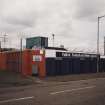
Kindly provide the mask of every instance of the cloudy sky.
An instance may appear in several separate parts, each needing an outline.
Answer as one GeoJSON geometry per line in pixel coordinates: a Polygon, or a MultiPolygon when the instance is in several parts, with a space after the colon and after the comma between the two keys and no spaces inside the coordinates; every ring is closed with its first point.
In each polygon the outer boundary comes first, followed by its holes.
{"type": "MultiPolygon", "coordinates": [[[[52,35],[54,32],[55,36],[55,44],[56,46],[60,46],[61,44],[65,45],[65,47],[70,49],[73,50],[78,50],[91,51],[96,51],[97,30],[97,17],[105,14],[105,0],[0,0],[0,28],[1,36],[6,33],[8,36],[8,45],[12,47],[19,47],[19,38],[21,37],[40,36],[44,36],[49,37],[49,44],[51,47],[52,43],[52,35]]],[[[105,18],[100,19],[100,49],[102,52],[103,48],[103,38],[105,34],[105,18]]]]}

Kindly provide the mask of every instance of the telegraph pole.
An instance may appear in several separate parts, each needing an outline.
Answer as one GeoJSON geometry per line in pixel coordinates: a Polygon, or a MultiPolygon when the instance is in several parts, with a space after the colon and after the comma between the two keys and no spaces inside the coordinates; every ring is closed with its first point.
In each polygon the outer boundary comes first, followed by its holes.
{"type": "Polygon", "coordinates": [[[97,34],[97,72],[99,72],[99,27],[100,17],[98,17],[98,21],[97,34]]]}
{"type": "Polygon", "coordinates": [[[104,57],[105,55],[105,35],[104,37],[104,57]]]}
{"type": "Polygon", "coordinates": [[[99,25],[100,17],[98,17],[98,21],[97,34],[97,54],[99,54],[99,25]]]}
{"type": "Polygon", "coordinates": [[[23,62],[22,57],[22,37],[20,40],[20,72],[22,72],[22,60],[23,62]]]}
{"type": "Polygon", "coordinates": [[[99,33],[100,29],[99,24],[100,26],[99,22],[100,24],[100,19],[105,17],[105,15],[101,16],[99,16],[98,19],[98,23],[97,27],[98,25],[97,30],[97,72],[99,72],[99,58],[100,54],[99,47],[99,33]]]}

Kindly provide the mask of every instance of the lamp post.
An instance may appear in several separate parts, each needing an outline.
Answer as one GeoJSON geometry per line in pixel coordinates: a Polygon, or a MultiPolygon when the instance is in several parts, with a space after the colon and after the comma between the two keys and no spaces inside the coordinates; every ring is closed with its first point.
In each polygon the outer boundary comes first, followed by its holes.
{"type": "MultiPolygon", "coordinates": [[[[23,38],[21,36],[20,41],[20,72],[22,72],[23,59],[23,38]]],[[[25,39],[25,38],[24,37],[24,39],[25,39]]]]}
{"type": "Polygon", "coordinates": [[[99,53],[100,55],[99,46],[99,36],[100,26],[99,28],[100,24],[100,19],[105,17],[105,15],[101,16],[98,17],[98,21],[97,34],[97,72],[99,72],[99,53]]]}
{"type": "Polygon", "coordinates": [[[22,60],[23,62],[22,57],[22,37],[20,40],[20,64],[21,62],[20,67],[20,72],[22,72],[22,60]]]}
{"type": "Polygon", "coordinates": [[[105,55],[105,35],[104,37],[104,57],[105,55]]]}

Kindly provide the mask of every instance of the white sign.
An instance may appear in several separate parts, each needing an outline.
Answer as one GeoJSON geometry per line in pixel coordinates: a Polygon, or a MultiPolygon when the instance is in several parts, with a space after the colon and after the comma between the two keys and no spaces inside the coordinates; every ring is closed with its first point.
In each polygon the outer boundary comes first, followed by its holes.
{"type": "Polygon", "coordinates": [[[56,57],[56,50],[46,50],[45,53],[45,57],[56,57]]]}
{"type": "Polygon", "coordinates": [[[42,56],[40,55],[33,55],[33,61],[42,61],[42,56]]]}

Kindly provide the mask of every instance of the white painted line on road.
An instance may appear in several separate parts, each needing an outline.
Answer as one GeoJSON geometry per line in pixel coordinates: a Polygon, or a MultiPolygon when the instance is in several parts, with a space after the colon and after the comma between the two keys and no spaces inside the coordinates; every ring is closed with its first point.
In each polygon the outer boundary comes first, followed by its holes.
{"type": "Polygon", "coordinates": [[[55,92],[50,93],[50,95],[54,95],[67,92],[77,91],[87,89],[91,89],[97,86],[89,86],[91,87],[86,87],[74,89],[61,91],[55,92]]]}
{"type": "Polygon", "coordinates": [[[65,83],[78,82],[84,82],[88,81],[101,80],[105,80],[105,78],[94,78],[96,79],[91,79],[79,80],[73,81],[61,82],[56,82],[59,83],[65,83]]]}
{"type": "Polygon", "coordinates": [[[0,105],[2,103],[6,103],[11,102],[24,100],[33,99],[35,97],[33,96],[31,97],[18,98],[12,99],[1,101],[0,100],[0,105]]]}

